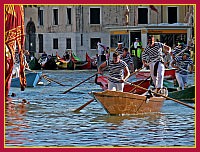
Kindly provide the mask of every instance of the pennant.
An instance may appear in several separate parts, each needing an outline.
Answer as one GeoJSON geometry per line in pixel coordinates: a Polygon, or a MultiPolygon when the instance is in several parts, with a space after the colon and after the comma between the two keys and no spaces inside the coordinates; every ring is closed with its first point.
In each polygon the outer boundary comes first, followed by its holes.
{"type": "Polygon", "coordinates": [[[12,76],[12,72],[14,64],[15,57],[15,53],[16,45],[18,45],[18,51],[20,59],[20,73],[19,75],[21,87],[22,92],[25,89],[26,85],[26,79],[24,69],[24,60],[23,55],[24,55],[23,51],[24,47],[24,41],[25,37],[24,30],[24,10],[22,5],[5,5],[4,9],[5,11],[5,45],[8,52],[6,52],[5,65],[6,69],[5,76],[5,83],[6,83],[5,87],[5,91],[6,97],[7,97],[9,90],[9,82],[12,76]]]}
{"type": "Polygon", "coordinates": [[[156,11],[154,12],[158,13],[158,9],[153,6],[155,5],[153,5],[148,6],[152,9],[150,10],[156,11]]]}

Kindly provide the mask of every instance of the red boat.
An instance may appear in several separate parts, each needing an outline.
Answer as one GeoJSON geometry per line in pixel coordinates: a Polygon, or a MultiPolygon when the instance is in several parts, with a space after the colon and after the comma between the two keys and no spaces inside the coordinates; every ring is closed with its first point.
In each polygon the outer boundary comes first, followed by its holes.
{"type": "MultiPolygon", "coordinates": [[[[106,76],[99,76],[95,78],[95,83],[99,85],[100,85],[100,86],[103,90],[107,90],[108,88],[108,80],[106,76]]],[[[131,85],[127,84],[125,84],[123,92],[130,92],[130,91],[135,94],[142,94],[146,92],[145,90],[137,88],[131,85]]],[[[133,82],[133,84],[138,85],[144,88],[148,89],[148,88],[150,85],[150,80],[138,80],[140,81],[133,82]]]]}
{"type": "MultiPolygon", "coordinates": [[[[170,69],[165,69],[164,78],[167,79],[172,79],[170,80],[175,79],[175,73],[176,69],[174,68],[170,69]]],[[[136,73],[136,78],[143,79],[144,79],[150,76],[150,70],[140,70],[140,71],[136,73]]]]}
{"type": "Polygon", "coordinates": [[[86,53],[86,62],[88,63],[80,67],[80,69],[91,69],[92,68],[91,64],[92,66],[91,61],[91,59],[87,52],[86,53]]]}

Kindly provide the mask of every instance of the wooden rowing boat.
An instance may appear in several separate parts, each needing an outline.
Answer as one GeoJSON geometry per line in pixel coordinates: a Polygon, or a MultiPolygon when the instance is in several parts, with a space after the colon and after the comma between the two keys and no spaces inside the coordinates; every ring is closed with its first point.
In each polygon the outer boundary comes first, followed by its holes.
{"type": "Polygon", "coordinates": [[[195,86],[193,85],[187,87],[183,90],[179,90],[178,92],[177,87],[179,86],[174,86],[174,83],[170,81],[164,80],[164,86],[168,88],[168,96],[170,97],[178,100],[194,102],[195,96],[195,86]]]}
{"type": "MultiPolygon", "coordinates": [[[[25,76],[26,74],[26,79],[27,83],[26,87],[35,87],[39,81],[40,78],[42,74],[42,72],[27,72],[26,70],[25,74],[26,72],[25,76]]],[[[17,78],[12,78],[11,83],[11,87],[20,87],[20,82],[19,77],[15,77],[17,78]]]]}
{"type": "MultiPolygon", "coordinates": [[[[170,69],[165,69],[165,71],[164,75],[165,79],[175,79],[175,73],[176,69],[174,68],[170,69]]],[[[136,78],[143,79],[144,79],[150,76],[150,70],[148,70],[142,69],[144,70],[140,70],[140,71],[136,73],[136,78]]]]}
{"type": "Polygon", "coordinates": [[[194,101],[195,97],[195,86],[193,85],[191,86],[189,86],[183,90],[177,91],[178,90],[174,90],[172,91],[169,87],[168,91],[169,90],[168,96],[175,99],[180,100],[190,101],[194,101]]]}
{"type": "MultiPolygon", "coordinates": [[[[95,83],[99,85],[100,85],[100,86],[104,91],[108,89],[108,78],[105,76],[99,76],[95,78],[95,83]]],[[[138,94],[142,94],[146,92],[145,90],[137,88],[135,89],[134,90],[135,87],[129,84],[125,84],[124,87],[123,93],[124,92],[129,92],[133,89],[134,89],[133,92],[132,93],[138,94]]],[[[140,86],[147,89],[148,87],[149,89],[150,84],[150,80],[138,80],[140,81],[133,82],[133,84],[137,85],[141,85],[140,86]]]]}
{"type": "Polygon", "coordinates": [[[99,92],[92,92],[93,95],[96,100],[100,103],[107,113],[112,115],[131,114],[147,113],[152,112],[160,112],[160,110],[162,106],[165,99],[166,98],[160,97],[154,97],[146,98],[148,97],[144,95],[132,94],[134,93],[121,92],[113,91],[105,90],[107,91],[99,92]]]}

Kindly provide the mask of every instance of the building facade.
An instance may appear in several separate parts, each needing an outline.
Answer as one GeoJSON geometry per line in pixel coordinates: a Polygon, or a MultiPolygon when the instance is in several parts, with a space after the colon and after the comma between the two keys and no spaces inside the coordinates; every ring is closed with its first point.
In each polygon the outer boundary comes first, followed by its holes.
{"type": "Polygon", "coordinates": [[[25,7],[26,48],[37,57],[38,57],[44,52],[55,55],[56,53],[61,56],[68,50],[72,50],[75,54],[83,60],[85,60],[85,53],[87,52],[90,56],[94,56],[97,54],[96,45],[99,40],[113,51],[116,47],[119,40],[123,41],[125,47],[129,47],[136,37],[141,40],[144,48],[147,41],[147,35],[155,35],[157,39],[172,46],[175,45],[177,39],[182,39],[188,44],[192,42],[194,36],[195,18],[195,5],[144,5],[38,5],[34,7],[25,7]]]}

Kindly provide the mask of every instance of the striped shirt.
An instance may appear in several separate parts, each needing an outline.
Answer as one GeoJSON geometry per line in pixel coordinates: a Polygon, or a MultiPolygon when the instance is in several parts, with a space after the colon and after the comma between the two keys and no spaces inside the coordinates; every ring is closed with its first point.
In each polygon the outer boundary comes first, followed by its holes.
{"type": "Polygon", "coordinates": [[[179,73],[183,75],[187,75],[188,72],[187,71],[183,71],[186,70],[188,70],[188,65],[192,65],[193,64],[193,60],[192,62],[191,58],[187,57],[187,59],[185,60],[183,60],[182,56],[178,56],[173,59],[176,61],[176,65],[181,68],[177,70],[176,69],[176,73],[179,73]],[[185,69],[183,70],[180,70],[183,69],[185,69]]]}
{"type": "Polygon", "coordinates": [[[120,57],[120,59],[127,63],[128,65],[133,63],[132,59],[129,53],[128,52],[124,58],[122,54],[120,57]]]}
{"type": "Polygon", "coordinates": [[[155,42],[153,47],[150,47],[148,44],[145,49],[142,53],[142,59],[147,61],[148,59],[149,61],[150,62],[151,62],[157,58],[158,58],[155,62],[158,61],[160,61],[159,56],[162,57],[162,53],[163,43],[157,42],[155,42]]]}
{"type": "Polygon", "coordinates": [[[119,53],[120,55],[123,54],[123,48],[119,49],[118,46],[115,51],[119,53]]]}
{"type": "MultiPolygon", "coordinates": [[[[184,49],[186,48],[184,47],[180,48],[177,46],[173,49],[172,54],[175,56],[184,49]]],[[[180,56],[182,56],[184,52],[179,55],[180,56]]]]}
{"type": "MultiPolygon", "coordinates": [[[[109,73],[110,77],[116,78],[121,80],[122,79],[124,75],[123,72],[125,67],[129,67],[128,66],[124,61],[120,60],[120,62],[116,63],[112,62],[114,61],[107,62],[109,61],[106,61],[109,71],[109,73]]],[[[114,83],[119,83],[119,81],[115,80],[116,79],[108,78],[108,80],[114,83]]]]}

